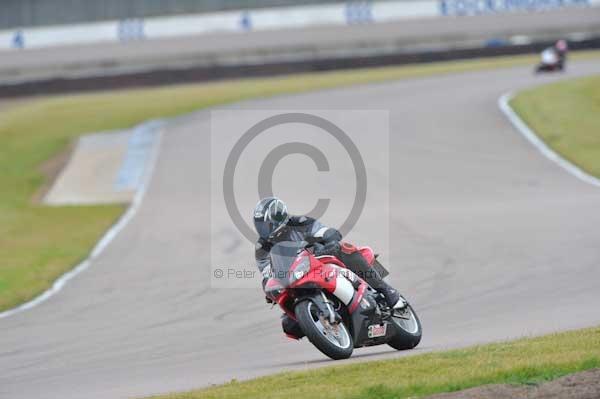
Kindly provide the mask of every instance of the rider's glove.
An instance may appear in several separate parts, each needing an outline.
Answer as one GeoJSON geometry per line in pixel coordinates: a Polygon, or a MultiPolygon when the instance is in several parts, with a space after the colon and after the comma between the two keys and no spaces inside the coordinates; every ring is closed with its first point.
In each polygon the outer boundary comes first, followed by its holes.
{"type": "Polygon", "coordinates": [[[339,241],[330,241],[324,244],[319,244],[315,245],[314,250],[314,252],[313,252],[315,256],[332,255],[336,255],[340,250],[340,245],[339,241]]]}

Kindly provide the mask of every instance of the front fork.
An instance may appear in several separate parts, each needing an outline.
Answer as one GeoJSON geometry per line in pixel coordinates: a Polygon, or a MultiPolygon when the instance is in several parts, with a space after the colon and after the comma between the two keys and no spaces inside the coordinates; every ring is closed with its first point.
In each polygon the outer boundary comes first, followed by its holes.
{"type": "Polygon", "coordinates": [[[297,302],[304,300],[310,300],[317,308],[322,316],[332,324],[336,323],[341,321],[341,317],[338,312],[335,311],[332,301],[329,299],[323,290],[319,290],[313,294],[298,299],[297,302]]]}

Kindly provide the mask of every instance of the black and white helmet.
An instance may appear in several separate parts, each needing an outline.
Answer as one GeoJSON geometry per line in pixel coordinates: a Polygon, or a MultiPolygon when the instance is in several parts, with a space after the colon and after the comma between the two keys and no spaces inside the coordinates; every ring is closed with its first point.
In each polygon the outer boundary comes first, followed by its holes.
{"type": "Polygon", "coordinates": [[[255,208],[253,217],[256,230],[261,238],[266,239],[279,229],[285,226],[289,219],[289,217],[286,204],[277,197],[267,197],[258,202],[255,208]]]}

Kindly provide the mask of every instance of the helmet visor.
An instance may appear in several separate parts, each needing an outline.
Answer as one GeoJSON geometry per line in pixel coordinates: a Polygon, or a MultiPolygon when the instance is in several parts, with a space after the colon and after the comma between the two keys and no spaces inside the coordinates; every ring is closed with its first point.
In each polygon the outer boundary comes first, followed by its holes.
{"type": "Polygon", "coordinates": [[[270,221],[260,220],[254,219],[254,223],[256,230],[260,237],[265,239],[269,237],[271,234],[278,226],[274,226],[274,223],[270,221]]]}

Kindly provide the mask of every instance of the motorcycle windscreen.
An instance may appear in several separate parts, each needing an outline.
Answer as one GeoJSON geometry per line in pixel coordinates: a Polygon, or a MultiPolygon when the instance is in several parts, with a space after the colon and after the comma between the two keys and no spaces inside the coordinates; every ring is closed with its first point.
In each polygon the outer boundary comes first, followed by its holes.
{"type": "Polygon", "coordinates": [[[290,285],[291,267],[294,263],[298,255],[304,248],[307,243],[303,241],[300,242],[296,241],[284,241],[276,244],[272,247],[270,252],[271,260],[272,273],[271,277],[278,281],[283,287],[287,287],[290,285]]]}

